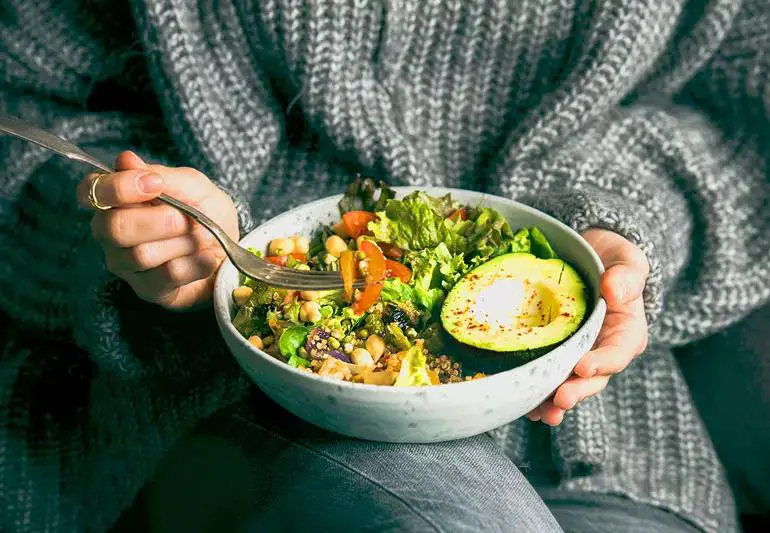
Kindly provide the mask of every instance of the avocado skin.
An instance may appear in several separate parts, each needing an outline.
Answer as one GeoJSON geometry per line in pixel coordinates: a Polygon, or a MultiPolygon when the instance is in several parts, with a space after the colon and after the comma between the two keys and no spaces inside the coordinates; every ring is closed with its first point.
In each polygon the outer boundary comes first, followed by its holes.
{"type": "Polygon", "coordinates": [[[442,339],[445,351],[455,360],[461,364],[465,374],[469,375],[478,372],[490,375],[521,366],[545,354],[557,347],[560,343],[545,347],[529,350],[506,352],[499,352],[486,350],[463,344],[444,331],[442,331],[442,339]]]}

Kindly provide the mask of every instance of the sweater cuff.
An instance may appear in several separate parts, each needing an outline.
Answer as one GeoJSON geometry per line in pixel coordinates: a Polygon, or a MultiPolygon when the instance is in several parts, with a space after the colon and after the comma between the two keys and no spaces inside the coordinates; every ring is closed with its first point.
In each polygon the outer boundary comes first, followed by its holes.
{"type": "Polygon", "coordinates": [[[650,272],[643,294],[646,315],[649,326],[654,324],[659,316],[663,306],[664,283],[661,267],[661,255],[666,248],[659,240],[661,236],[660,232],[654,231],[642,207],[616,195],[592,188],[581,190],[568,190],[561,192],[553,192],[531,198],[523,198],[522,201],[555,217],[579,232],[594,228],[609,230],[620,235],[639,247],[649,260],[650,272]]]}

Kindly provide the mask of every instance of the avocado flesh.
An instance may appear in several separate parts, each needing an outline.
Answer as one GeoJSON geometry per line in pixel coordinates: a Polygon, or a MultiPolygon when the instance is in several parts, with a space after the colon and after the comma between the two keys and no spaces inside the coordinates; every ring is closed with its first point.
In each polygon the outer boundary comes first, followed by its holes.
{"type": "Polygon", "coordinates": [[[513,253],[500,256],[472,270],[452,288],[444,302],[441,313],[442,324],[447,333],[462,344],[493,352],[524,352],[530,356],[543,353],[545,348],[561,343],[578,329],[585,315],[587,304],[587,288],[578,273],[561,259],[540,259],[529,253],[513,253]]]}

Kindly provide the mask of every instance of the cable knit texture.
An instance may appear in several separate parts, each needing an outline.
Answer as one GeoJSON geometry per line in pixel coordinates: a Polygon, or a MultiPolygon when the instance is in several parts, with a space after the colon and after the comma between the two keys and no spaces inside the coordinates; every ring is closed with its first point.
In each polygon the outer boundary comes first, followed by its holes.
{"type": "MultiPolygon", "coordinates": [[[[571,0],[464,0],[343,2],[328,0],[164,0],[106,1],[7,0],[0,11],[0,108],[54,130],[108,160],[129,146],[152,160],[201,168],[237,201],[242,231],[287,208],[340,190],[355,171],[365,172],[401,184],[467,187],[516,198],[549,212],[580,230],[600,226],[620,233],[643,248],[653,268],[644,297],[653,339],[648,352],[612,381],[606,391],[576,407],[552,433],[552,458],[562,487],[622,495],[671,510],[708,532],[736,531],[735,510],[721,470],[670,350],[735,322],[770,298],[770,184],[767,173],[770,108],[770,5],[764,0],[659,1],[571,0]]],[[[106,530],[136,495],[166,450],[200,419],[241,397],[248,386],[224,349],[210,312],[171,314],[140,302],[127,286],[105,273],[100,252],[88,237],[89,214],[75,208],[73,189],[86,169],[23,142],[1,138],[0,143],[0,307],[13,324],[0,359],[0,530],[21,532],[106,530]]],[[[519,465],[526,461],[533,425],[520,420],[491,434],[519,465]]]]}

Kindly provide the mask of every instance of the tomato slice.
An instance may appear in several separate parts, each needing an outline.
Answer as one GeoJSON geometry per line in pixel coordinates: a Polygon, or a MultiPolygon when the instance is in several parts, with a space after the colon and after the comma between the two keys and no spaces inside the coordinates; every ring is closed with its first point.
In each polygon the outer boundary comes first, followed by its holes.
{"type": "Polygon", "coordinates": [[[467,209],[464,207],[455,210],[447,217],[454,221],[459,221],[457,220],[463,221],[468,219],[467,209]]]}
{"type": "Polygon", "coordinates": [[[388,259],[385,260],[386,268],[386,278],[399,278],[403,283],[407,283],[410,281],[412,274],[411,270],[406,266],[399,262],[388,259]]]}
{"type": "Polygon", "coordinates": [[[367,256],[367,272],[365,289],[361,293],[359,299],[353,303],[352,308],[357,315],[362,314],[379,299],[382,288],[382,281],[386,275],[386,261],[382,252],[378,246],[370,241],[366,240],[361,242],[360,249],[367,256]]]}
{"type": "Polygon", "coordinates": [[[348,234],[351,238],[355,239],[362,235],[369,234],[367,227],[369,222],[376,220],[376,216],[374,213],[366,211],[349,211],[342,216],[343,224],[348,234]]]}
{"type": "Polygon", "coordinates": [[[303,253],[292,253],[292,254],[280,256],[271,256],[265,257],[266,261],[278,266],[286,266],[288,261],[289,256],[290,256],[297,261],[303,263],[307,262],[307,255],[303,253]]]}
{"type": "Polygon", "coordinates": [[[356,264],[354,252],[347,250],[340,255],[340,271],[343,280],[345,297],[347,301],[351,301],[353,293],[353,283],[355,278],[356,268],[356,264]]]}
{"type": "Polygon", "coordinates": [[[403,255],[403,251],[398,247],[392,244],[386,243],[377,243],[381,249],[385,257],[393,259],[400,259],[403,255]]]}

